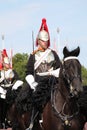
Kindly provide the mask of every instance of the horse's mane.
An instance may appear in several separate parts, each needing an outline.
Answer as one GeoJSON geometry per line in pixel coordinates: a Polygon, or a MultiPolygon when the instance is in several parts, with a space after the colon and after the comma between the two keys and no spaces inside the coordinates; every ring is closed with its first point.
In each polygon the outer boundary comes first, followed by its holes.
{"type": "Polygon", "coordinates": [[[51,86],[51,82],[50,82],[52,77],[47,77],[45,78],[41,81],[40,81],[38,86],[36,90],[33,94],[33,97],[34,101],[33,99],[34,106],[37,110],[42,111],[43,110],[42,105],[45,106],[46,103],[50,100],[51,86]]]}
{"type": "MultiPolygon", "coordinates": [[[[78,102],[79,105],[83,110],[87,111],[87,86],[83,86],[83,92],[79,95],[78,102]]],[[[87,112],[86,113],[87,115],[87,112]]]]}
{"type": "Polygon", "coordinates": [[[7,93],[6,94],[6,102],[8,107],[9,107],[13,104],[15,99],[20,91],[22,87],[21,85],[17,90],[12,90],[12,87],[8,89],[7,93]]]}
{"type": "Polygon", "coordinates": [[[83,90],[84,90],[80,95],[78,99],[78,103],[80,110],[80,111],[85,117],[87,122],[87,86],[83,86],[83,90]]]}
{"type": "Polygon", "coordinates": [[[24,84],[23,88],[21,90],[15,100],[15,104],[18,112],[19,114],[23,114],[25,112],[29,109],[30,110],[32,106],[32,90],[30,89],[28,84],[24,84]]]}

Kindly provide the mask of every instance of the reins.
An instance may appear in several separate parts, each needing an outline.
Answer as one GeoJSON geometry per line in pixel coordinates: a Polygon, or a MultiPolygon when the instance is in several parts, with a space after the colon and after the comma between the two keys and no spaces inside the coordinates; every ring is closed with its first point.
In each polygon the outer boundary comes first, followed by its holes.
{"type": "Polygon", "coordinates": [[[33,126],[34,126],[34,122],[39,113],[39,111],[36,112],[36,114],[34,114],[34,108],[33,108],[31,117],[30,124],[28,128],[25,129],[28,130],[32,130],[33,126]]]}
{"type": "MultiPolygon", "coordinates": [[[[71,115],[68,115],[64,113],[64,109],[67,102],[65,101],[64,103],[61,111],[57,111],[59,110],[56,108],[55,96],[56,98],[55,93],[56,89],[53,89],[51,92],[51,100],[52,108],[55,113],[55,115],[56,117],[61,119],[62,123],[66,125],[70,125],[70,122],[68,121],[70,121],[76,116],[79,114],[79,106],[77,102],[77,111],[71,115]]],[[[60,91],[60,90],[59,89],[59,91],[60,91]]]]}
{"type": "MultiPolygon", "coordinates": [[[[65,125],[68,126],[66,125],[71,126],[71,120],[79,114],[79,106],[77,102],[76,103],[77,110],[72,114],[70,115],[64,113],[64,112],[65,107],[67,103],[66,99],[62,107],[61,111],[60,112],[56,106],[56,101],[55,103],[56,99],[56,89],[57,89],[57,92],[58,90],[61,94],[62,96],[62,93],[60,89],[59,88],[54,88],[53,89],[53,85],[52,83],[51,96],[51,102],[54,113],[55,111],[55,116],[58,118],[60,118],[64,126],[65,125]]],[[[64,64],[65,61],[70,59],[74,59],[78,60],[78,58],[76,57],[67,57],[69,58],[65,58],[63,62],[64,64]]],[[[73,76],[73,79],[76,78],[80,77],[79,76],[75,76],[74,78],[73,76]]],[[[71,82],[69,82],[70,84],[68,85],[71,85],[71,82]]],[[[64,69],[64,68],[63,67],[63,69],[64,69]]]]}

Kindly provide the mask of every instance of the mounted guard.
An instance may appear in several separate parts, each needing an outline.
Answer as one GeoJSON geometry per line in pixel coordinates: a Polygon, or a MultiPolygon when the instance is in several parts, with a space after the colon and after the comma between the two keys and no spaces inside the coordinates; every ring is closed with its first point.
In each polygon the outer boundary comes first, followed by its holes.
{"type": "MultiPolygon", "coordinates": [[[[53,80],[55,77],[55,82],[58,83],[59,72],[61,63],[59,57],[55,51],[50,48],[50,36],[48,28],[46,21],[45,17],[44,19],[43,17],[40,29],[36,38],[36,43],[37,49],[33,51],[32,55],[31,53],[27,64],[26,78],[25,78],[27,82],[31,88],[34,92],[33,94],[34,108],[33,116],[35,116],[35,110],[37,114],[38,111],[39,113],[40,114],[42,110],[40,109],[44,109],[41,107],[44,106],[43,101],[45,96],[46,96],[43,89],[42,90],[39,84],[39,83],[43,82],[43,79],[48,79],[49,76],[49,81],[52,76],[54,77],[53,80]],[[41,102],[37,102],[40,100],[41,98],[41,102]]],[[[42,120],[39,121],[42,122],[42,120]]],[[[51,87],[50,85],[50,87],[49,90],[51,87]]]]}
{"type": "Polygon", "coordinates": [[[5,101],[7,92],[9,89],[15,90],[24,83],[23,82],[23,81],[20,80],[16,71],[11,68],[10,62],[10,58],[8,57],[6,49],[3,49],[1,53],[1,59],[0,57],[1,61],[0,64],[1,62],[0,71],[0,107],[1,105],[0,110],[1,108],[0,113],[0,128],[5,128],[5,119],[7,107],[6,100],[5,101]]]}
{"type": "Polygon", "coordinates": [[[40,80],[41,81],[44,77],[48,76],[47,77],[51,75],[56,76],[54,77],[58,77],[60,65],[60,60],[56,52],[48,47],[50,47],[50,35],[48,29],[47,22],[46,24],[46,19],[44,18],[43,17],[40,29],[36,39],[36,44],[37,48],[32,54],[31,53],[27,64],[26,79],[27,83],[29,84],[31,88],[35,91],[37,86],[40,80]]]}

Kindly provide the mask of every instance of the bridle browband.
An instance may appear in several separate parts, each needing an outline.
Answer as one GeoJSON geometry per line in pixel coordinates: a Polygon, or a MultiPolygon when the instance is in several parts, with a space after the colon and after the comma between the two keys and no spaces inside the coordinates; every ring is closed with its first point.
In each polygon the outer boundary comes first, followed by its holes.
{"type": "Polygon", "coordinates": [[[63,61],[66,61],[72,59],[77,59],[78,61],[78,57],[72,56],[70,56],[63,59],[63,61]]]}

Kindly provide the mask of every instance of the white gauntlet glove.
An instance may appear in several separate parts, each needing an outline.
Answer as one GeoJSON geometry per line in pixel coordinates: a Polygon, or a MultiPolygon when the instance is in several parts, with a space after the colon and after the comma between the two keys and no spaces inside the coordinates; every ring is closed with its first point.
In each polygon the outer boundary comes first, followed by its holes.
{"type": "Polygon", "coordinates": [[[1,87],[0,88],[0,98],[5,99],[6,99],[6,95],[7,91],[1,87]]]}
{"type": "Polygon", "coordinates": [[[7,91],[1,87],[0,88],[0,93],[5,95],[7,91]]]}
{"type": "Polygon", "coordinates": [[[52,75],[56,77],[59,77],[59,73],[60,69],[59,67],[58,69],[50,71],[49,70],[50,74],[51,75],[52,75]]]}
{"type": "Polygon", "coordinates": [[[56,77],[59,77],[59,74],[60,68],[59,68],[55,70],[49,70],[48,72],[38,73],[37,74],[37,75],[42,76],[52,75],[56,77]]]}
{"type": "Polygon", "coordinates": [[[12,90],[17,90],[18,87],[22,85],[23,85],[23,81],[19,80],[17,80],[14,85],[13,84],[12,90]]]}
{"type": "Polygon", "coordinates": [[[38,85],[37,81],[36,83],[33,75],[27,75],[25,78],[27,82],[30,86],[33,90],[34,89],[35,92],[36,86],[38,85]]]}

